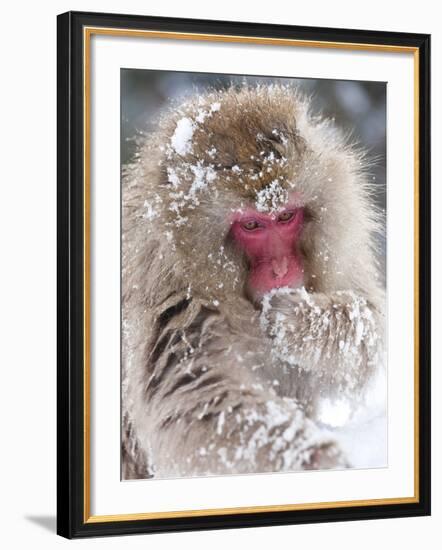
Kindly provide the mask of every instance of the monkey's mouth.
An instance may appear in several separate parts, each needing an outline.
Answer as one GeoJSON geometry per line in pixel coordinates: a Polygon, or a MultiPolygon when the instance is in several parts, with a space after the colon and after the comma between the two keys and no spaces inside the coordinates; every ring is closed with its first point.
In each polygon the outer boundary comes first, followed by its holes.
{"type": "Polygon", "coordinates": [[[284,256],[280,258],[273,258],[265,262],[261,262],[257,265],[253,266],[249,281],[251,288],[260,293],[265,293],[275,288],[287,287],[295,287],[302,286],[303,282],[303,269],[299,258],[292,256],[284,256]]]}

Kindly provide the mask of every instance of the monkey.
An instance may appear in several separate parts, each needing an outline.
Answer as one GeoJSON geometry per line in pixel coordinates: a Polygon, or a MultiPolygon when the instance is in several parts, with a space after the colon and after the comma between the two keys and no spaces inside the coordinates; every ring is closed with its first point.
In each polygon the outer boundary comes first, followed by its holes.
{"type": "Polygon", "coordinates": [[[139,141],[134,159],[122,168],[122,479],[159,478],[347,468],[352,466],[333,434],[323,428],[318,420],[320,399],[344,397],[357,402],[384,362],[384,293],[376,260],[376,236],[382,225],[380,213],[373,205],[366,151],[353,144],[333,121],[312,112],[310,100],[291,85],[244,85],[192,95],[162,114],[155,130],[139,141]]]}

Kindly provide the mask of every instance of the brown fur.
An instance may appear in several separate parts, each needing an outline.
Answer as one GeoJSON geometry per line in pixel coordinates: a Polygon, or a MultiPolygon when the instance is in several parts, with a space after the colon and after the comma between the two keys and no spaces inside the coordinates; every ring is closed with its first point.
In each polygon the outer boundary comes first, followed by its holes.
{"type": "MultiPolygon", "coordinates": [[[[383,296],[374,259],[373,236],[379,225],[365,174],[367,167],[363,154],[350,146],[331,123],[308,113],[308,101],[291,88],[273,86],[212,91],[201,97],[194,97],[163,116],[156,131],[140,145],[135,161],[123,171],[123,403],[129,436],[123,439],[124,464],[141,461],[139,449],[151,457],[150,470],[160,477],[343,466],[347,464],[335,443],[321,434],[303,410],[313,417],[318,396],[361,392],[381,361],[383,296]],[[267,297],[263,313],[249,301],[245,292],[247,264],[229,237],[229,220],[233,212],[250,206],[268,209],[277,208],[289,192],[297,195],[309,218],[302,244],[306,271],[305,290],[276,293],[267,297]],[[190,129],[191,139],[180,139],[179,125],[190,129]],[[130,458],[128,448],[137,448],[138,458],[130,458]],[[281,423],[271,424],[276,409],[281,423]]],[[[139,463],[127,477],[143,477],[139,463]]]]}

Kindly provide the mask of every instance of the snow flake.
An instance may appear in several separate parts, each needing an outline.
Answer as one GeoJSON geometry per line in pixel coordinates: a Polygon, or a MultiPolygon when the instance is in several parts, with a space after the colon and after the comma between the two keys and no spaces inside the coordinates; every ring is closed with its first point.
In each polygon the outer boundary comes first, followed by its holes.
{"type": "Polygon", "coordinates": [[[282,187],[279,181],[275,179],[266,187],[256,193],[256,200],[255,204],[256,208],[259,212],[275,212],[288,202],[288,191],[282,187]]]}
{"type": "Polygon", "coordinates": [[[171,139],[171,145],[177,154],[184,155],[192,151],[192,139],[195,127],[192,121],[188,117],[184,117],[177,122],[175,131],[171,139]]]}
{"type": "Polygon", "coordinates": [[[158,213],[152,205],[151,203],[146,200],[143,205],[145,209],[145,212],[144,212],[142,217],[150,221],[157,217],[158,217],[158,213]]]}

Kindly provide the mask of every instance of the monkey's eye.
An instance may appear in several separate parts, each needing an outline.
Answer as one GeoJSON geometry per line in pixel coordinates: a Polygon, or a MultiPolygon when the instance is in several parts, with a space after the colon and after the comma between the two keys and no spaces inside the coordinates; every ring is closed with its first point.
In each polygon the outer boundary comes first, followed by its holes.
{"type": "Polygon", "coordinates": [[[281,213],[278,217],[278,222],[286,222],[290,221],[293,217],[294,216],[294,212],[290,211],[288,211],[281,213]]]}
{"type": "Polygon", "coordinates": [[[255,230],[260,227],[260,225],[257,221],[253,220],[249,220],[249,221],[242,223],[243,230],[244,229],[248,231],[252,231],[255,230]]]}

